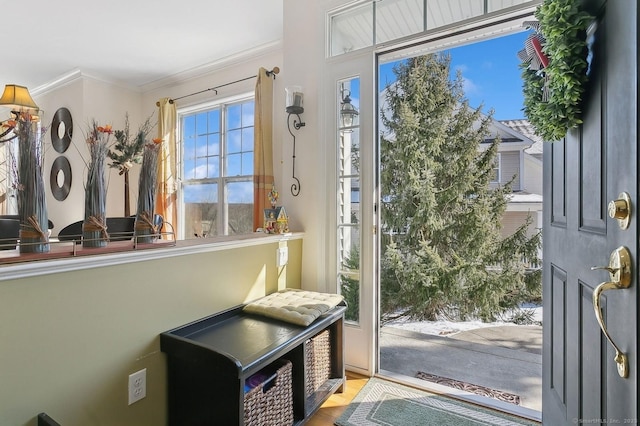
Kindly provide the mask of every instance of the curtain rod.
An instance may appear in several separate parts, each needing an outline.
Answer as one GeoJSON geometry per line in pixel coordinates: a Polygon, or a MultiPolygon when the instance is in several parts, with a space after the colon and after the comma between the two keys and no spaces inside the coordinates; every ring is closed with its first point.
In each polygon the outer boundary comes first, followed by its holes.
{"type": "MultiPolygon", "coordinates": [[[[217,96],[218,92],[217,89],[230,85],[251,79],[256,77],[259,75],[255,75],[237,80],[227,83],[213,87],[179,97],[175,98],[169,99],[169,103],[174,103],[174,101],[206,92],[209,91],[215,91],[217,96]]],[[[275,67],[270,71],[266,71],[267,76],[271,76],[275,79],[280,70],[279,67],[275,67]]],[[[160,106],[160,102],[156,102],[156,106],[160,106]]]]}

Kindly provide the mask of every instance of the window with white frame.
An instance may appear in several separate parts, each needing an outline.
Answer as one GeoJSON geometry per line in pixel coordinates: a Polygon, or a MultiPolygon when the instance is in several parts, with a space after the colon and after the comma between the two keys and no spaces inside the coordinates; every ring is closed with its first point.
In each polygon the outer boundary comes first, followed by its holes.
{"type": "Polygon", "coordinates": [[[247,234],[253,231],[253,162],[254,138],[254,101],[252,97],[210,106],[204,109],[180,114],[180,125],[182,161],[181,205],[182,209],[182,234],[185,239],[227,235],[247,234]]]}
{"type": "Polygon", "coordinates": [[[360,202],[360,130],[358,118],[358,111],[360,87],[360,80],[357,76],[350,79],[338,82],[338,96],[340,101],[336,108],[338,117],[337,184],[338,209],[337,214],[337,241],[338,245],[337,258],[338,267],[337,278],[339,291],[346,299],[348,308],[345,314],[346,321],[357,323],[360,317],[360,260],[361,244],[360,235],[361,231],[360,202]]]}
{"type": "Polygon", "coordinates": [[[491,183],[500,183],[501,181],[501,154],[497,153],[494,159],[494,162],[492,174],[491,183]]]}

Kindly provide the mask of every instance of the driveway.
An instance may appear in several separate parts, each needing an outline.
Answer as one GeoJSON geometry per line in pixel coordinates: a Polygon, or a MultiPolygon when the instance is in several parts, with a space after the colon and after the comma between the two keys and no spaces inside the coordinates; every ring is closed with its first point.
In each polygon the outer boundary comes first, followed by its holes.
{"type": "MultiPolygon", "coordinates": [[[[477,385],[519,396],[520,406],[541,412],[542,362],[541,350],[542,344],[542,327],[535,325],[522,326],[516,325],[506,325],[464,331],[445,337],[404,330],[391,326],[382,327],[380,334],[380,369],[414,378],[419,371],[473,385],[477,385]]],[[[421,381],[428,387],[431,382],[421,381]]]]}

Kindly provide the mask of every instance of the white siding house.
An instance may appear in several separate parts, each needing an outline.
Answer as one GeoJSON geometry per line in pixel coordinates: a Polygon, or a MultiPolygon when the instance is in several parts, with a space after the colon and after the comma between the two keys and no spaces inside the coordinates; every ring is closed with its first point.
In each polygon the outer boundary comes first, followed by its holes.
{"type": "Polygon", "coordinates": [[[498,161],[498,174],[500,184],[506,184],[513,179],[511,184],[513,192],[510,197],[503,221],[502,233],[506,236],[512,233],[528,219],[529,215],[532,219],[528,234],[532,235],[539,231],[542,227],[542,140],[535,136],[528,121],[522,120],[494,121],[490,129],[490,137],[486,142],[486,147],[495,136],[500,138],[498,161]]]}

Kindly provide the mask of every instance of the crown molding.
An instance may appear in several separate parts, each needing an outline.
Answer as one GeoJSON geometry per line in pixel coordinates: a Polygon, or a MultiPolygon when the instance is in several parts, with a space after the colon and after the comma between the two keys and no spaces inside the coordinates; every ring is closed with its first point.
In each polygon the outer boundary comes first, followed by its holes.
{"type": "Polygon", "coordinates": [[[118,86],[131,91],[140,92],[140,88],[102,76],[98,73],[89,72],[79,69],[74,69],[30,91],[33,96],[40,96],[45,95],[53,91],[61,88],[77,81],[90,79],[112,85],[118,86]]]}
{"type": "Polygon", "coordinates": [[[258,57],[282,50],[282,40],[276,40],[220,59],[215,61],[198,66],[166,77],[140,86],[140,89],[143,93],[171,86],[191,80],[238,64],[246,61],[248,57],[258,57]]]}

